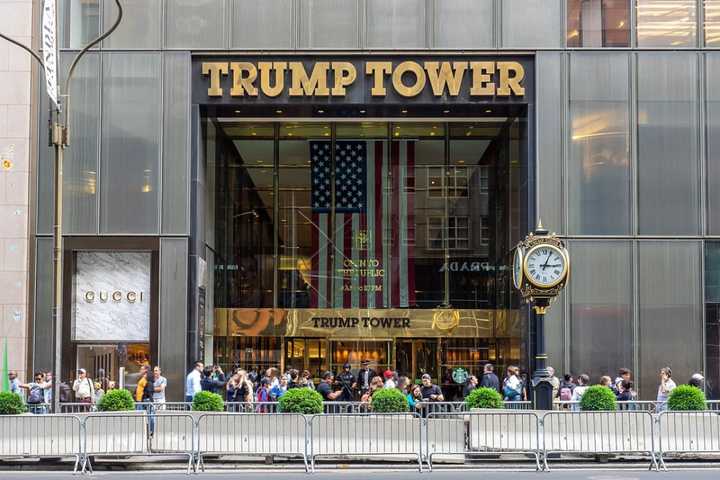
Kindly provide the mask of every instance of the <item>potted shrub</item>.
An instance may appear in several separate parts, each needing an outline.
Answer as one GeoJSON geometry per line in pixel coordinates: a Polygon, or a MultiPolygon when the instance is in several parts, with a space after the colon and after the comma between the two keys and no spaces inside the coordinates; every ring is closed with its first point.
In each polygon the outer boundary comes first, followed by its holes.
{"type": "Polygon", "coordinates": [[[224,411],[224,401],[220,395],[207,391],[197,392],[193,399],[192,406],[192,411],[211,412],[220,412],[224,411]]]}
{"type": "Polygon", "coordinates": [[[102,396],[97,404],[97,410],[103,412],[111,412],[132,411],[135,409],[135,405],[132,396],[129,391],[122,389],[114,389],[107,392],[102,396]]]}
{"type": "Polygon", "coordinates": [[[504,408],[503,400],[500,394],[495,389],[483,387],[474,389],[466,398],[465,402],[468,409],[500,409],[504,408]]]}
{"type": "Polygon", "coordinates": [[[323,413],[323,400],[321,395],[317,392],[308,388],[294,388],[287,391],[280,397],[278,407],[280,413],[294,413],[308,415],[323,413]]]}
{"type": "Polygon", "coordinates": [[[580,401],[580,411],[617,411],[616,397],[612,390],[604,386],[597,385],[588,388],[583,394],[580,401]]]}
{"type": "Polygon", "coordinates": [[[701,411],[706,410],[706,399],[704,393],[696,387],[689,385],[681,385],[673,389],[667,401],[668,410],[673,411],[701,411]]]}
{"type": "Polygon", "coordinates": [[[409,408],[407,399],[403,393],[394,388],[389,389],[381,389],[374,392],[372,396],[370,405],[373,412],[378,413],[401,413],[408,412],[409,408]]]}
{"type": "Polygon", "coordinates": [[[26,412],[27,410],[22,398],[17,394],[10,392],[0,392],[0,415],[18,415],[26,412]]]}

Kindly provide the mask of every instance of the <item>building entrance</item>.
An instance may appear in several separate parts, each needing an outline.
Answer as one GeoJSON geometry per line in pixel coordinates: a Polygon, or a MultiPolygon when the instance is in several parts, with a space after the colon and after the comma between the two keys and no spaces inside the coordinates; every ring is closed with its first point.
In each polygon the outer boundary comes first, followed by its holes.
{"type": "Polygon", "coordinates": [[[426,372],[451,392],[456,385],[456,369],[479,375],[485,362],[524,364],[525,324],[512,291],[509,274],[510,253],[526,220],[526,192],[525,123],[522,115],[489,116],[471,121],[359,121],[248,122],[229,118],[207,118],[204,124],[208,170],[212,172],[212,194],[214,293],[213,361],[232,367],[261,370],[271,366],[307,370],[317,381],[324,370],[339,372],[347,362],[355,372],[365,359],[380,374],[389,368],[416,381],[426,372]]]}

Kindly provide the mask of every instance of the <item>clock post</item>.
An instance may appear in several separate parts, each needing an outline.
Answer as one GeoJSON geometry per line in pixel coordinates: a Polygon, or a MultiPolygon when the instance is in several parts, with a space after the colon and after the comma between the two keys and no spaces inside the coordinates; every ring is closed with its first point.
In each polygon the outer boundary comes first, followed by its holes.
{"type": "Polygon", "coordinates": [[[535,408],[541,410],[551,410],[553,406],[553,387],[550,374],[547,368],[547,357],[545,342],[545,315],[549,307],[565,286],[569,277],[570,262],[568,252],[560,238],[543,227],[540,221],[537,228],[516,246],[513,265],[513,281],[515,288],[519,290],[525,302],[531,305],[534,312],[536,330],[535,369],[532,381],[534,392],[535,408]]]}

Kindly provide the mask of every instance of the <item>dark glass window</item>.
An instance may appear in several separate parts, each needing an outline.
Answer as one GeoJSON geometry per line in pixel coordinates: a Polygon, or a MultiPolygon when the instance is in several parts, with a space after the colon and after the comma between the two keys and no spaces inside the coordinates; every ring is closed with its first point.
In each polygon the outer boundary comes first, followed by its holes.
{"type": "Polygon", "coordinates": [[[567,47],[630,47],[630,0],[568,0],[567,47]]]}

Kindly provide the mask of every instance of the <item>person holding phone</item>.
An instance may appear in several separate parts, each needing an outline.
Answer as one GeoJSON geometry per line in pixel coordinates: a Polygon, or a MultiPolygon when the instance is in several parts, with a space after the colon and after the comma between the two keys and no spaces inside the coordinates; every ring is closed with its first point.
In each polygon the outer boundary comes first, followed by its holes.
{"type": "Polygon", "coordinates": [[[659,413],[667,410],[667,401],[671,392],[676,388],[676,384],[672,379],[672,373],[670,367],[665,367],[660,370],[659,376],[660,378],[660,384],[658,388],[656,410],[659,413]]]}

